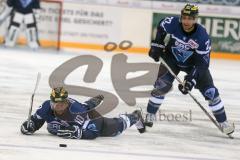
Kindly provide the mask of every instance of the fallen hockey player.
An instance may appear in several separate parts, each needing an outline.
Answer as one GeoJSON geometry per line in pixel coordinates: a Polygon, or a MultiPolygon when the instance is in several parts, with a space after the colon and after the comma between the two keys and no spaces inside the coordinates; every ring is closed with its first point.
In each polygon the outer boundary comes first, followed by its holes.
{"type": "Polygon", "coordinates": [[[111,137],[116,136],[120,134],[125,130],[133,125],[135,125],[139,132],[141,133],[145,132],[145,128],[142,116],[141,111],[137,110],[130,114],[122,114],[116,118],[108,118],[101,116],[101,115],[94,119],[90,119],[88,113],[100,104],[104,98],[102,95],[97,96],[92,98],[84,103],[80,103],[73,99],[68,97],[68,93],[63,87],[59,87],[53,89],[50,96],[50,100],[45,101],[37,110],[35,114],[32,115],[30,121],[25,121],[21,126],[21,131],[23,134],[30,135],[41,128],[46,121],[47,123],[47,128],[48,132],[54,135],[65,138],[76,139],[94,139],[101,136],[106,137],[111,137]]]}

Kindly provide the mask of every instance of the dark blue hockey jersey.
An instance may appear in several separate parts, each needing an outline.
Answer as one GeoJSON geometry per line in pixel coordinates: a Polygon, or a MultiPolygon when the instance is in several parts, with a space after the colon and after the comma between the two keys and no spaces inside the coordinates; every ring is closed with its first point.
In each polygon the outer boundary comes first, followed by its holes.
{"type": "Polygon", "coordinates": [[[90,139],[94,138],[98,136],[98,130],[92,126],[96,125],[95,124],[94,120],[89,120],[87,111],[89,110],[89,106],[87,104],[81,103],[73,99],[69,98],[68,97],[69,107],[64,117],[58,117],[54,114],[53,107],[53,103],[49,100],[46,101],[40,106],[32,117],[32,119],[35,123],[38,129],[45,123],[43,122],[47,122],[47,130],[52,134],[56,135],[58,130],[59,130],[61,125],[67,127],[71,125],[77,125],[83,130],[83,134],[82,138],[86,139],[90,139]]]}
{"type": "Polygon", "coordinates": [[[33,11],[33,9],[40,9],[40,1],[38,0],[7,0],[7,4],[9,7],[13,7],[13,11],[14,10],[23,14],[25,14],[32,13],[33,11]]]}
{"type": "MultiPolygon", "coordinates": [[[[158,26],[158,33],[157,34],[156,40],[164,42],[163,41],[163,39],[160,39],[161,36],[158,37],[158,35],[163,35],[163,34],[159,32],[165,32],[165,35],[170,35],[169,41],[165,42],[167,52],[165,53],[167,54],[174,55],[171,57],[174,57],[176,65],[183,71],[187,70],[192,69],[192,73],[195,73],[194,78],[198,78],[199,75],[200,77],[201,72],[205,70],[209,67],[209,63],[211,48],[211,42],[208,34],[203,26],[199,24],[196,24],[194,32],[193,32],[189,34],[185,32],[182,28],[179,17],[167,17],[161,21],[160,22],[158,26]]],[[[166,36],[162,36],[163,38],[166,36]]]]}

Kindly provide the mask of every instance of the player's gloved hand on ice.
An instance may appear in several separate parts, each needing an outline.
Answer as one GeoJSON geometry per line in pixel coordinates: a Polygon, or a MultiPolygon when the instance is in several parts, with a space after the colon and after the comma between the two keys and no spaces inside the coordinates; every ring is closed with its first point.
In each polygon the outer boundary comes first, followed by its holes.
{"type": "Polygon", "coordinates": [[[60,125],[60,129],[57,131],[57,135],[60,137],[66,138],[69,139],[80,139],[82,135],[82,129],[80,129],[80,127],[76,125],[72,125],[74,126],[67,126],[69,127],[61,126],[60,125]]]}
{"type": "Polygon", "coordinates": [[[97,96],[96,96],[92,98],[85,102],[89,108],[87,109],[90,110],[96,107],[97,106],[103,101],[104,97],[103,95],[99,95],[97,96]]]}
{"type": "Polygon", "coordinates": [[[35,125],[33,121],[31,120],[30,120],[29,124],[29,128],[28,125],[27,127],[28,121],[25,121],[21,126],[21,133],[26,135],[30,135],[34,133],[36,129],[35,130],[35,125]]]}
{"type": "Polygon", "coordinates": [[[188,93],[188,92],[192,90],[192,88],[196,85],[196,81],[190,76],[186,75],[188,76],[185,76],[183,84],[179,84],[178,87],[178,88],[184,95],[188,93]]]}
{"type": "Polygon", "coordinates": [[[160,57],[163,57],[165,54],[165,46],[157,43],[156,41],[152,41],[151,46],[149,53],[149,56],[154,59],[155,62],[158,62],[160,57]]]}

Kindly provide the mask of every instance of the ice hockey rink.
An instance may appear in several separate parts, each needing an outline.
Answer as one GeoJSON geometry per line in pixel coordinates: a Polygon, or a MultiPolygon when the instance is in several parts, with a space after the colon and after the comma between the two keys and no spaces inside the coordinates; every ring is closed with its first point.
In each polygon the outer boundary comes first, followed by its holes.
{"type": "MultiPolygon", "coordinates": [[[[147,132],[140,135],[134,126],[126,131],[122,135],[112,138],[98,138],[95,140],[79,140],[63,139],[49,134],[46,129],[46,124],[38,131],[34,135],[28,136],[20,134],[20,124],[27,119],[28,112],[30,105],[30,98],[34,88],[37,72],[41,72],[42,76],[39,87],[35,97],[33,111],[45,100],[49,98],[50,91],[49,82],[49,77],[56,68],[66,61],[76,56],[87,54],[98,56],[104,62],[103,69],[94,84],[87,84],[83,83],[82,78],[86,68],[80,68],[73,72],[71,74],[65,83],[77,85],[85,85],[90,87],[107,91],[117,95],[113,88],[110,76],[110,64],[114,53],[105,53],[93,51],[83,51],[74,53],[60,52],[48,50],[34,52],[24,49],[8,49],[0,48],[0,126],[1,130],[0,135],[0,160],[63,160],[94,159],[117,160],[131,160],[135,159],[142,160],[155,160],[159,159],[174,160],[220,160],[224,159],[238,160],[240,147],[240,108],[239,104],[240,94],[240,76],[239,72],[240,68],[240,62],[228,60],[211,60],[211,64],[210,68],[216,85],[225,104],[225,107],[229,120],[234,122],[236,127],[234,135],[235,139],[230,139],[221,133],[217,129],[197,105],[193,101],[189,96],[183,96],[177,89],[177,82],[175,82],[173,91],[169,93],[161,109],[166,112],[174,113],[192,112],[192,121],[181,122],[175,121],[159,121],[154,124],[153,128],[148,128],[147,132]],[[67,144],[67,147],[59,147],[59,144],[67,144]]],[[[131,112],[139,106],[145,111],[148,99],[140,97],[137,101],[137,106],[129,106],[119,99],[119,104],[116,109],[106,115],[109,117],[118,116],[118,113],[131,112]]],[[[153,63],[147,55],[127,54],[129,62],[146,62],[153,63]]],[[[198,91],[192,92],[208,110],[207,104],[198,91]]],[[[73,95],[73,97],[81,101],[87,99],[84,97],[73,95]]],[[[132,74],[138,76],[138,72],[132,74]]],[[[139,89],[145,89],[140,86],[139,89]]]]}

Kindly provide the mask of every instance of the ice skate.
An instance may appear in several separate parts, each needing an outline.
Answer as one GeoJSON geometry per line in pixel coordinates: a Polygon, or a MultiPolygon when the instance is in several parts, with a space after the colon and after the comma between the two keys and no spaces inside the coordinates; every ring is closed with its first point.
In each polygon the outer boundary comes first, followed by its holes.
{"type": "Polygon", "coordinates": [[[142,118],[142,114],[140,110],[136,110],[132,113],[136,118],[137,116],[137,123],[136,121],[135,125],[140,133],[144,133],[146,131],[143,116],[142,118]]]}
{"type": "Polygon", "coordinates": [[[147,113],[146,117],[145,122],[144,122],[146,126],[151,127],[153,126],[153,122],[156,118],[156,116],[155,115],[151,113],[147,113]]]}
{"type": "Polygon", "coordinates": [[[226,121],[225,122],[219,123],[221,129],[224,134],[228,135],[232,135],[235,129],[235,127],[234,123],[230,123],[226,121]]]}

